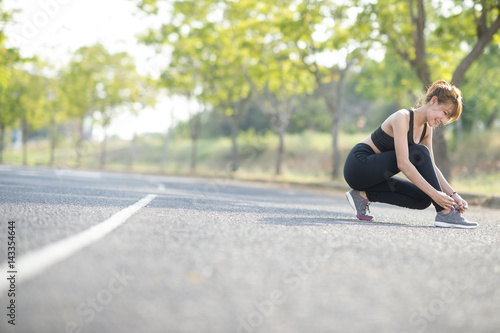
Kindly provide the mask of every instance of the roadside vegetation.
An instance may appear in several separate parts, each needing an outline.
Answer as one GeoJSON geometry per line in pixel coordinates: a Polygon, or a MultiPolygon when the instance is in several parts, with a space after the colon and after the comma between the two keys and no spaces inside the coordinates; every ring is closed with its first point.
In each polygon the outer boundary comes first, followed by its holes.
{"type": "MultiPolygon", "coordinates": [[[[283,162],[283,171],[281,175],[275,175],[275,157],[279,142],[278,136],[270,132],[260,135],[250,131],[240,133],[239,139],[241,150],[241,165],[237,172],[231,171],[230,137],[208,138],[201,138],[198,143],[198,159],[196,171],[191,170],[191,140],[185,137],[172,137],[170,155],[166,164],[161,169],[161,159],[163,147],[163,136],[158,134],[142,135],[137,138],[135,161],[131,160],[133,148],[130,141],[122,140],[117,137],[110,138],[108,144],[108,162],[105,169],[113,171],[140,172],[144,173],[207,177],[217,179],[226,179],[231,178],[247,180],[270,181],[316,184],[343,183],[342,178],[332,180],[330,176],[330,134],[308,131],[298,134],[286,134],[288,145],[283,162]]],[[[486,132],[479,137],[468,137],[463,143],[471,147],[469,154],[465,155],[458,151],[452,151],[453,175],[452,184],[459,191],[472,194],[500,195],[500,139],[496,132],[486,132]]],[[[49,140],[43,139],[29,142],[30,152],[27,165],[48,167],[50,158],[49,140]]],[[[88,141],[83,145],[80,169],[100,169],[100,143],[88,141]]],[[[64,142],[57,148],[53,169],[65,169],[74,167],[75,151],[69,142],[64,142]]],[[[340,152],[344,160],[352,145],[370,133],[342,134],[340,152]]],[[[22,150],[13,148],[6,150],[4,158],[9,165],[22,165],[22,150]]]]}

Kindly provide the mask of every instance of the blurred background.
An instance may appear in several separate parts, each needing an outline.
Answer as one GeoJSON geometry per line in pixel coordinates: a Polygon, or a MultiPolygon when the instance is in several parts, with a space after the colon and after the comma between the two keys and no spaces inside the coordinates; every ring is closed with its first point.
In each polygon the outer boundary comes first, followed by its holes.
{"type": "Polygon", "coordinates": [[[249,179],[323,183],[332,181],[343,182],[342,171],[344,159],[352,146],[375,130],[387,116],[401,108],[415,107],[431,82],[443,78],[461,88],[464,98],[464,111],[460,120],[434,132],[434,150],[438,165],[457,190],[472,193],[500,194],[500,31],[500,0],[409,0],[344,0],[198,0],[194,1],[154,0],[0,0],[0,164],[113,170],[186,175],[217,176],[221,175],[249,179]]]}

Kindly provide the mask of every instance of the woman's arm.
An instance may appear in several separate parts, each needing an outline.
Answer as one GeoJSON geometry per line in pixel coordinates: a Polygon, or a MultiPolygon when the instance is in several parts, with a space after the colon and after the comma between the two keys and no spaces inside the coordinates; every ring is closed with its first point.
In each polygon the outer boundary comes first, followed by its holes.
{"type": "MultiPolygon", "coordinates": [[[[409,115],[407,110],[402,110],[394,114],[391,120],[391,124],[393,129],[396,155],[399,170],[404,173],[407,178],[440,206],[445,208],[449,208],[455,203],[452,199],[444,193],[436,190],[422,176],[415,167],[409,160],[408,142],[407,135],[409,128],[409,115]]],[[[424,140],[431,136],[427,134],[424,140]]]]}
{"type": "Polygon", "coordinates": [[[432,129],[424,140],[423,144],[429,148],[431,157],[433,163],[434,169],[443,192],[450,196],[455,202],[458,207],[458,210],[461,212],[465,211],[468,207],[468,203],[464,200],[461,197],[451,186],[443,175],[439,168],[435,164],[434,156],[432,148],[432,129]]]}

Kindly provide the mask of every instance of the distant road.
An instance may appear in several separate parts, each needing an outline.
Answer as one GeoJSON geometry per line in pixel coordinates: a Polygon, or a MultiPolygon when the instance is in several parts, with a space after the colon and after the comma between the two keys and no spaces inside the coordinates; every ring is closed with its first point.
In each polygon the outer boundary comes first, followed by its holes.
{"type": "Polygon", "coordinates": [[[434,211],[415,211],[373,203],[370,212],[376,216],[377,222],[357,221],[342,193],[291,187],[237,182],[228,178],[199,179],[107,172],[0,166],[0,263],[2,278],[0,282],[0,332],[44,333],[79,332],[379,332],[499,332],[500,325],[500,211],[471,207],[466,217],[481,224],[474,230],[441,229],[433,226],[434,211]],[[15,258],[9,253],[8,242],[14,242],[15,258]]]}

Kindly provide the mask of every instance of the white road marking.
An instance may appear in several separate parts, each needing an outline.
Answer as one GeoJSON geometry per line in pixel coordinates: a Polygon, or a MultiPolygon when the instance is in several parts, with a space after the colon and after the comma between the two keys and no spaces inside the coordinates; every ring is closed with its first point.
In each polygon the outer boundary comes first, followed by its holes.
{"type": "Polygon", "coordinates": [[[102,178],[102,176],[100,172],[92,171],[83,171],[67,169],[54,169],[54,173],[55,173],[57,177],[70,177],[85,178],[98,179],[102,178]]]}
{"type": "Polygon", "coordinates": [[[12,172],[20,176],[38,176],[46,174],[50,174],[51,171],[59,178],[64,177],[62,176],[69,177],[97,179],[103,178],[101,172],[95,171],[88,171],[78,170],[59,168],[39,168],[30,170],[25,168],[18,167],[4,166],[0,166],[0,172],[12,172]]]}
{"type": "MultiPolygon", "coordinates": [[[[149,194],[134,204],[116,213],[106,220],[80,233],[58,241],[40,249],[28,253],[16,259],[15,267],[16,275],[16,285],[25,281],[41,273],[51,266],[69,257],[80,250],[96,242],[122,224],[136,212],[150,203],[157,195],[149,194]]],[[[0,293],[2,294],[9,289],[10,283],[5,277],[0,279],[0,293]]],[[[8,272],[13,270],[9,268],[7,261],[1,265],[0,274],[10,275],[8,272]]]]}

